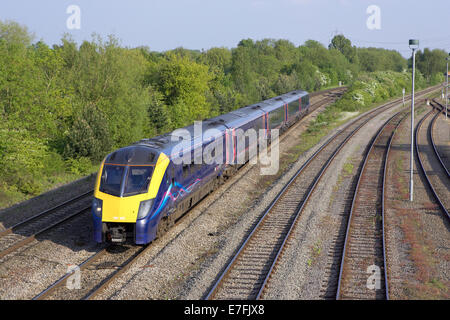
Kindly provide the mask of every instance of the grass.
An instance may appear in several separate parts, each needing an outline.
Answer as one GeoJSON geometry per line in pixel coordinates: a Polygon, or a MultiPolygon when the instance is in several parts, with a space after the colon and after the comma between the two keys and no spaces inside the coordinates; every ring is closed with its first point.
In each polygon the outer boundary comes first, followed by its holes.
{"type": "Polygon", "coordinates": [[[352,174],[354,169],[354,165],[353,163],[354,159],[352,157],[348,157],[346,161],[343,166],[343,168],[337,179],[337,181],[333,188],[333,192],[330,198],[329,205],[330,207],[333,202],[334,201],[336,192],[338,191],[344,179],[352,174]]]}
{"type": "MultiPolygon", "coordinates": [[[[354,167],[354,165],[350,162],[346,162],[344,165],[343,169],[344,175],[351,175],[353,171],[354,167]]],[[[352,158],[348,158],[350,159],[351,162],[352,160],[352,158]]]]}
{"type": "Polygon", "coordinates": [[[311,251],[311,255],[307,262],[308,267],[310,267],[317,262],[317,260],[320,255],[322,251],[322,244],[321,240],[318,240],[314,245],[310,247],[311,251]]]}

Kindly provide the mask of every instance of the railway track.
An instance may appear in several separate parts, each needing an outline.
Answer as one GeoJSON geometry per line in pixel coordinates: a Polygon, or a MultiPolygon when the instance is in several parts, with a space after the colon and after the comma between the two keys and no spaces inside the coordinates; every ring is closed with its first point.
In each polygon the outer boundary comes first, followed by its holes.
{"type": "MultiPolygon", "coordinates": [[[[41,212],[11,227],[0,232],[0,259],[13,252],[25,246],[33,241],[40,235],[83,213],[91,208],[90,203],[93,189],[85,193],[70,199],[56,206],[41,212]]],[[[340,88],[335,88],[311,94],[318,100],[311,104],[311,112],[328,103],[337,99],[346,90],[345,86],[340,88]]]]}
{"type": "Polygon", "coordinates": [[[110,245],[90,257],[67,273],[55,282],[49,287],[33,298],[33,300],[88,300],[93,299],[101,293],[109,284],[132,266],[135,261],[145,253],[148,246],[126,246],[110,245]]]}
{"type": "Polygon", "coordinates": [[[340,268],[336,299],[388,299],[388,286],[386,272],[384,230],[384,205],[386,169],[387,159],[392,139],[396,130],[402,121],[406,118],[407,112],[401,111],[392,116],[380,129],[373,140],[367,153],[359,177],[354,195],[347,226],[340,268]]]}
{"type": "MultiPolygon", "coordinates": [[[[389,155],[387,168],[388,172],[386,203],[386,251],[387,273],[389,284],[389,295],[394,299],[438,299],[440,293],[438,288],[430,296],[428,290],[415,284],[427,282],[420,277],[419,272],[433,274],[433,279],[446,279],[445,273],[446,267],[445,249],[449,247],[445,235],[448,230],[448,220],[432,192],[427,184],[426,179],[420,168],[420,162],[417,151],[415,154],[415,168],[417,175],[414,176],[414,203],[409,202],[409,191],[407,186],[409,179],[409,165],[407,171],[403,166],[409,162],[409,147],[405,150],[402,146],[409,146],[410,139],[410,132],[409,120],[402,124],[397,137],[393,143],[392,151],[389,155]],[[419,255],[415,250],[423,245],[419,255]],[[444,277],[440,278],[441,271],[444,271],[444,277]],[[421,244],[416,247],[417,243],[421,244]]],[[[414,136],[417,136],[418,123],[424,118],[420,131],[418,144],[416,138],[413,144],[422,149],[426,149],[427,157],[434,157],[432,145],[425,145],[430,142],[426,140],[420,141],[420,135],[425,138],[431,126],[426,126],[426,121],[432,121],[433,113],[426,110],[419,115],[416,121],[414,136]]],[[[445,285],[442,296],[445,300],[445,285]]],[[[424,104],[420,109],[425,109],[424,104]]]]}
{"type": "MultiPolygon", "coordinates": [[[[265,288],[287,241],[296,222],[315,187],[330,163],[348,140],[376,114],[398,104],[399,99],[375,109],[349,124],[324,144],[299,170],[282,190],[263,214],[223,271],[218,277],[206,295],[206,299],[259,299],[262,295],[265,288]],[[304,181],[312,181],[305,185],[304,181]]],[[[434,89],[430,89],[420,94],[428,93],[434,89]]]]}
{"type": "Polygon", "coordinates": [[[316,92],[310,94],[310,100],[318,98],[316,97],[320,97],[319,101],[311,102],[309,113],[313,112],[313,111],[327,103],[336,101],[347,89],[347,87],[338,87],[340,88],[335,88],[322,91],[316,92]]]}
{"type": "Polygon", "coordinates": [[[437,147],[435,143],[434,134],[436,122],[440,114],[444,114],[445,112],[445,107],[438,102],[434,98],[433,100],[434,104],[441,108],[441,112],[439,112],[434,116],[431,124],[430,133],[430,139],[435,153],[442,167],[445,171],[447,175],[447,177],[450,177],[450,174],[448,170],[449,169],[444,162],[443,157],[439,152],[437,147]]]}
{"type": "Polygon", "coordinates": [[[434,108],[426,114],[417,124],[414,137],[415,141],[416,152],[420,169],[423,174],[428,185],[434,197],[445,215],[450,219],[448,209],[450,206],[449,188],[450,180],[447,169],[442,161],[433,141],[432,132],[433,123],[442,111],[443,109],[436,112],[434,108]]]}
{"type": "Polygon", "coordinates": [[[447,174],[447,177],[450,177],[450,174],[448,170],[449,169],[445,163],[443,157],[446,155],[441,155],[438,150],[436,146],[434,135],[436,124],[436,122],[440,114],[444,115],[445,113],[445,107],[434,99],[433,100],[432,106],[438,110],[441,109],[441,111],[436,113],[436,114],[431,122],[430,132],[429,134],[431,143],[433,147],[434,152],[439,161],[440,164],[447,174]]]}
{"type": "MultiPolygon", "coordinates": [[[[98,279],[94,281],[83,281],[82,286],[83,290],[79,291],[64,290],[68,286],[64,286],[74,273],[74,271],[66,274],[59,279],[51,286],[34,298],[39,299],[54,298],[61,299],[67,297],[70,299],[80,299],[93,298],[100,292],[114,279],[129,267],[141,254],[141,249],[134,253],[134,249],[130,248],[123,254],[109,248],[105,248],[92,256],[78,266],[79,270],[94,275],[88,277],[91,279],[98,279]],[[104,277],[95,272],[92,268],[101,270],[104,274],[108,268],[107,265],[111,265],[110,269],[116,270],[110,272],[108,276],[104,277]]],[[[36,239],[37,236],[49,230],[90,209],[90,197],[92,190],[80,196],[75,197],[55,207],[40,213],[2,232],[0,236],[5,236],[4,240],[6,249],[0,253],[2,257],[22,247],[36,239]],[[87,205],[80,210],[71,210],[86,198],[89,198],[89,205],[87,205]],[[33,228],[28,226],[33,223],[33,228]],[[25,228],[27,233],[25,236],[25,228]]],[[[317,94],[313,101],[311,101],[311,110],[314,110],[334,100],[341,95],[345,88],[338,88],[336,89],[328,90],[321,95],[317,94]]]]}
{"type": "MultiPolygon", "coordinates": [[[[90,299],[95,297],[113,280],[127,269],[145,252],[145,248],[139,247],[129,248],[122,253],[119,249],[110,247],[102,250],[94,255],[78,266],[79,270],[83,271],[83,278],[81,286],[82,290],[70,290],[63,286],[74,272],[67,273],[51,286],[34,298],[37,299],[90,299]],[[85,275],[89,275],[85,280],[85,275]]],[[[27,240],[27,244],[34,239],[37,235],[49,230],[82,212],[77,212],[76,214],[68,215],[65,218],[55,222],[53,215],[48,212],[44,214],[39,219],[37,214],[35,219],[43,221],[44,215],[51,216],[54,223],[46,223],[42,222],[42,224],[47,224],[45,228],[28,237],[32,240],[27,240]]],[[[311,106],[317,108],[335,99],[335,94],[340,95],[344,89],[339,87],[339,90],[332,91],[324,94],[324,97],[313,103],[311,106]]],[[[19,225],[11,228],[10,234],[15,233],[19,225]]],[[[60,210],[68,204],[61,204],[60,210]]],[[[18,249],[20,246],[15,247],[8,252],[18,249]]],[[[77,202],[74,197],[71,201],[77,202]]],[[[88,205],[84,210],[91,208],[88,205]]],[[[84,194],[87,198],[88,193],[84,194]]]]}
{"type": "Polygon", "coordinates": [[[93,190],[92,190],[70,199],[56,206],[41,212],[7,229],[0,232],[0,259],[7,255],[32,242],[39,235],[75,217],[89,209],[90,209],[90,203],[93,190]]]}
{"type": "MultiPolygon", "coordinates": [[[[87,259],[71,271],[63,276],[42,292],[33,298],[36,300],[51,299],[68,299],[72,300],[79,299],[92,299],[99,295],[112,281],[118,277],[125,271],[140,257],[146,252],[146,247],[128,247],[110,246],[103,249],[87,259]],[[69,284],[71,278],[74,277],[76,272],[80,272],[83,276],[80,285],[80,289],[74,290],[69,284]],[[122,248],[125,252],[121,252],[118,248],[122,248]]],[[[322,92],[315,95],[317,100],[311,103],[311,107],[310,112],[337,99],[344,92],[346,88],[335,88],[322,92]]]]}

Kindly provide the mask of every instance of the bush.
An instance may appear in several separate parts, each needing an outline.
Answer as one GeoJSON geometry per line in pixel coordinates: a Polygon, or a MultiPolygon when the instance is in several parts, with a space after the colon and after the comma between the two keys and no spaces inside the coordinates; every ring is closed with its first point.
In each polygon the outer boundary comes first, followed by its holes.
{"type": "Polygon", "coordinates": [[[66,136],[66,141],[64,155],[67,158],[89,157],[91,159],[98,161],[102,159],[106,152],[110,151],[112,144],[112,140],[108,130],[108,123],[105,117],[100,110],[93,105],[87,105],[80,114],[77,115],[73,124],[66,136]]]}
{"type": "Polygon", "coordinates": [[[73,159],[71,158],[66,160],[66,163],[68,171],[78,176],[85,175],[92,173],[92,163],[90,159],[86,157],[79,157],[81,158],[73,159]]]}

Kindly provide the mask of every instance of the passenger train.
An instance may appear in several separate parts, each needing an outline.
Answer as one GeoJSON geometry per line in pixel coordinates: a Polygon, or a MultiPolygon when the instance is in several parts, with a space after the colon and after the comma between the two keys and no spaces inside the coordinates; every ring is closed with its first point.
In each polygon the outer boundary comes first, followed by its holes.
{"type": "Polygon", "coordinates": [[[130,146],[119,149],[106,156],[101,165],[96,179],[92,209],[92,215],[94,227],[94,241],[99,242],[148,244],[168,230],[174,222],[198,202],[214,190],[227,178],[237,171],[250,158],[249,147],[260,147],[249,144],[260,144],[260,140],[253,142],[248,139],[244,140],[245,148],[238,150],[236,131],[240,129],[244,131],[251,129],[264,132],[264,139],[270,139],[272,129],[279,129],[280,135],[289,127],[309,112],[309,93],[297,90],[201,122],[201,138],[196,131],[194,125],[183,128],[185,132],[190,133],[191,140],[180,140],[177,134],[179,130],[149,139],[142,140],[130,146]],[[215,157],[213,162],[193,161],[213,144],[220,142],[223,152],[215,157]],[[245,159],[243,163],[237,163],[238,155],[245,159]],[[186,155],[190,161],[177,161],[186,155]]]}

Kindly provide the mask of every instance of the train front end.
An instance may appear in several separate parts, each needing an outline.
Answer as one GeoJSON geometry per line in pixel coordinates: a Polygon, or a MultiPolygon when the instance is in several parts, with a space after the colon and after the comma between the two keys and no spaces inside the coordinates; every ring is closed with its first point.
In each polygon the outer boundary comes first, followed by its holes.
{"type": "Polygon", "coordinates": [[[120,243],[131,241],[136,244],[147,244],[155,238],[160,216],[155,213],[155,201],[167,168],[170,162],[169,158],[163,153],[142,145],[137,145],[120,149],[108,155],[102,163],[97,177],[92,208],[92,213],[94,228],[94,240],[99,243],[105,242],[120,243]]]}

